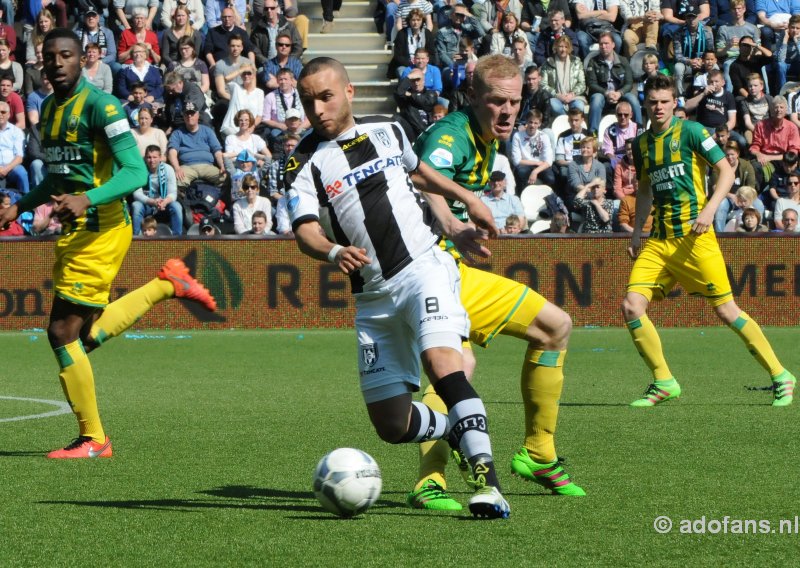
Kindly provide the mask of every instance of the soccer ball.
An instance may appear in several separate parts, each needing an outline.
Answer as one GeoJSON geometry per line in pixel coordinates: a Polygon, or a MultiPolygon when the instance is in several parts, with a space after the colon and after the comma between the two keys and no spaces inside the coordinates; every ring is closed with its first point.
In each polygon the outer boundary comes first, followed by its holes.
{"type": "Polygon", "coordinates": [[[316,466],[313,479],[313,492],[325,510],[344,518],[352,517],[365,511],[375,503],[381,494],[382,480],[379,466],[372,457],[361,450],[350,448],[339,448],[324,456],[316,466]]]}

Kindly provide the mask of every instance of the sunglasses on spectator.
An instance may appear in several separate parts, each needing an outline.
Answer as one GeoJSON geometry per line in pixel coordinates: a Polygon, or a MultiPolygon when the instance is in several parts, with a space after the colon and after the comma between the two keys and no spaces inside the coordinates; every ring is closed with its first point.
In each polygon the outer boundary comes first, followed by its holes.
{"type": "Polygon", "coordinates": [[[629,117],[632,115],[629,113],[617,113],[616,116],[621,117],[629,117]]]}
{"type": "MultiPolygon", "coordinates": [[[[794,181],[790,181],[789,180],[788,185],[792,185],[792,186],[796,185],[800,185],[800,182],[794,181]]],[[[0,113],[6,113],[9,111],[0,111],[0,113]]]]}
{"type": "Polygon", "coordinates": [[[245,75],[251,75],[253,74],[252,71],[244,71],[240,74],[245,75]]]}
{"type": "Polygon", "coordinates": [[[279,47],[291,47],[291,43],[277,43],[276,46],[279,47]]]}
{"type": "Polygon", "coordinates": [[[257,185],[247,185],[243,187],[245,190],[252,189],[258,189],[257,185]]]}
{"type": "Polygon", "coordinates": [[[264,9],[270,11],[277,10],[277,6],[264,6],[264,9]]]}

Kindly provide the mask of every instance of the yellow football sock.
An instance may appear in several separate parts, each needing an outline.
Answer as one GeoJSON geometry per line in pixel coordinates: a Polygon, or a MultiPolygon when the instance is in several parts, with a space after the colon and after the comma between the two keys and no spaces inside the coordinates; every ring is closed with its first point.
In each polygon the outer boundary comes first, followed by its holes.
{"type": "MultiPolygon", "coordinates": [[[[420,457],[419,480],[415,487],[415,491],[419,489],[425,484],[427,480],[432,479],[446,489],[445,470],[449,457],[450,449],[447,440],[436,440],[419,443],[419,449],[420,457]]],[[[430,384],[423,393],[422,402],[435,411],[447,414],[447,408],[445,404],[430,384]]]]}
{"type": "Polygon", "coordinates": [[[84,349],[82,342],[78,339],[72,343],[53,349],[61,369],[59,376],[65,396],[78,420],[80,436],[90,436],[95,442],[104,443],[105,435],[99,415],[96,399],[93,372],[89,359],[84,349]]]}
{"type": "Polygon", "coordinates": [[[98,320],[93,324],[90,334],[93,341],[100,345],[109,339],[117,336],[126,330],[132,325],[156,304],[174,296],[174,285],[167,280],[157,278],[125,295],[108,305],[98,320]]]}
{"type": "Polygon", "coordinates": [[[521,390],[525,413],[525,446],[531,459],[538,463],[545,464],[555,461],[557,457],[554,444],[554,436],[556,429],[560,398],[563,385],[563,367],[566,351],[551,351],[535,350],[529,347],[526,353],[521,375],[521,390]]]}
{"type": "Polygon", "coordinates": [[[668,367],[664,357],[660,338],[655,327],[646,314],[635,320],[626,323],[629,331],[632,337],[636,348],[653,374],[654,380],[667,380],[674,377],[668,367]]]}
{"type": "Polygon", "coordinates": [[[730,326],[741,338],[746,345],[748,350],[763,368],[769,372],[772,378],[778,375],[785,369],[778,360],[770,344],[759,325],[744,312],[742,311],[737,319],[730,326]]]}

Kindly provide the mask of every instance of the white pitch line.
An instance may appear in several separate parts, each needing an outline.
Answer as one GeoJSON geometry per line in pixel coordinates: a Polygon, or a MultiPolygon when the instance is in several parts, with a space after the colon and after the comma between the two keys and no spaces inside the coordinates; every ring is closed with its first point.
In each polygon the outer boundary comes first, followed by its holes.
{"type": "Polygon", "coordinates": [[[60,415],[70,413],[71,409],[68,403],[64,401],[60,401],[40,399],[6,396],[0,396],[0,400],[8,400],[32,402],[46,404],[58,407],[57,410],[43,413],[5,418],[0,418],[0,422],[9,422],[43,418],[51,417],[60,415]]]}

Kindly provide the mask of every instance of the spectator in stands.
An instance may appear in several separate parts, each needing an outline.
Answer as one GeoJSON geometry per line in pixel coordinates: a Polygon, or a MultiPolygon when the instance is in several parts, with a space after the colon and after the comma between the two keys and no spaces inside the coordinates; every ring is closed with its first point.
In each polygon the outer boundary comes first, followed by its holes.
{"type": "Polygon", "coordinates": [[[243,55],[244,43],[242,38],[236,34],[231,34],[228,39],[228,55],[222,59],[218,59],[214,71],[214,82],[217,101],[212,109],[212,115],[216,120],[215,125],[221,125],[229,106],[233,91],[232,86],[235,82],[239,87],[243,87],[243,73],[248,72],[251,81],[249,85],[255,89],[255,66],[251,60],[243,55]]]}
{"type": "Polygon", "coordinates": [[[529,234],[527,227],[527,222],[523,223],[519,216],[511,214],[507,217],[504,226],[500,231],[501,234],[529,234]]]}
{"type": "Polygon", "coordinates": [[[319,33],[324,34],[333,32],[334,23],[334,13],[340,11],[342,4],[342,0],[321,0],[323,15],[323,22],[319,33]]]}
{"type": "Polygon", "coordinates": [[[210,91],[210,79],[208,66],[201,59],[197,57],[197,51],[194,46],[194,42],[192,38],[184,36],[178,41],[179,61],[173,61],[168,67],[169,72],[175,72],[181,76],[185,82],[192,83],[197,86],[204,95],[210,91]]]}
{"type": "Polygon", "coordinates": [[[549,124],[552,122],[551,117],[552,110],[551,103],[551,94],[541,85],[541,72],[536,66],[530,66],[525,73],[520,110],[517,116],[518,127],[522,127],[528,112],[535,109],[540,111],[543,116],[543,124],[549,124]]]}
{"type": "Polygon", "coordinates": [[[285,166],[289,157],[296,147],[300,140],[300,137],[296,135],[286,135],[283,141],[282,152],[273,156],[273,160],[271,164],[268,179],[268,195],[273,204],[277,206],[278,198],[285,196],[284,176],[285,166]]]}
{"type": "MultiPolygon", "coordinates": [[[[205,6],[204,15],[209,32],[213,29],[222,26],[228,26],[232,25],[243,29],[245,16],[247,12],[247,6],[248,4],[246,0],[205,0],[205,6]],[[225,11],[226,9],[230,9],[229,18],[225,11]]],[[[221,44],[226,46],[226,41],[221,44]]],[[[214,67],[212,62],[209,67],[214,67]]]]}
{"type": "Polygon", "coordinates": [[[437,97],[442,93],[443,89],[441,72],[439,68],[433,65],[429,65],[430,59],[430,55],[427,49],[423,48],[418,48],[415,53],[414,60],[414,67],[406,69],[401,76],[401,79],[408,76],[414,68],[422,72],[424,79],[424,85],[425,89],[436,93],[437,97]]]}
{"type": "Polygon", "coordinates": [[[483,51],[492,54],[500,54],[510,57],[513,55],[513,42],[518,39],[524,42],[526,50],[526,58],[532,60],[532,51],[528,43],[527,35],[519,26],[519,21],[517,16],[513,12],[509,11],[501,15],[501,27],[496,30],[491,32],[483,41],[484,48],[483,51]]]}
{"type": "Polygon", "coordinates": [[[766,232],[769,230],[767,226],[761,223],[762,216],[757,209],[751,207],[743,210],[741,217],[741,223],[737,226],[736,231],[738,233],[751,233],[766,232]]]}
{"type": "Polygon", "coordinates": [[[612,43],[612,51],[619,53],[622,43],[621,35],[614,25],[619,13],[619,0],[577,0],[573,3],[578,22],[577,38],[581,49],[582,56],[587,57],[594,42],[600,43],[603,34],[607,34],[612,43]]]}
{"type": "MultiPolygon", "coordinates": [[[[632,194],[624,196],[620,203],[617,219],[620,231],[626,233],[632,233],[636,222],[636,196],[632,194]]],[[[643,236],[649,235],[652,228],[653,220],[652,214],[649,214],[643,226],[642,232],[643,236]]]]}
{"type": "MultiPolygon", "coordinates": [[[[115,72],[120,68],[117,58],[117,47],[113,32],[109,28],[100,25],[100,16],[96,8],[92,7],[83,14],[83,23],[76,26],[75,31],[79,38],[84,49],[84,52],[88,52],[88,48],[90,44],[95,44],[99,52],[98,54],[100,59],[115,72]]],[[[30,57],[25,58],[30,62],[30,57]]]]}
{"type": "Polygon", "coordinates": [[[783,159],[772,163],[775,167],[773,172],[762,195],[762,200],[765,208],[769,209],[773,209],[778,200],[789,196],[790,192],[789,181],[789,176],[793,173],[797,171],[798,161],[798,154],[793,151],[789,151],[784,154],[783,159]]]}
{"type": "Polygon", "coordinates": [[[661,4],[658,0],[620,0],[620,11],[624,23],[623,30],[624,55],[630,59],[637,50],[638,43],[645,43],[645,49],[655,51],[658,46],[659,23],[663,18],[660,8],[661,4]]]}
{"type": "MultiPolygon", "coordinates": [[[[4,228],[0,226],[0,237],[20,236],[24,236],[24,231],[18,221],[14,220],[4,228]]],[[[6,192],[0,190],[0,210],[10,208],[12,204],[12,197],[6,192]]]]}
{"type": "Polygon", "coordinates": [[[798,212],[793,209],[785,209],[782,214],[781,220],[782,232],[785,233],[793,234],[800,231],[800,226],[798,226],[798,212]]]}
{"type": "Polygon", "coordinates": [[[291,54],[292,45],[291,40],[291,36],[288,32],[284,31],[278,33],[275,40],[275,44],[277,55],[267,61],[264,65],[264,80],[267,91],[276,89],[278,88],[277,75],[281,69],[286,68],[292,71],[295,77],[299,77],[303,67],[301,60],[291,54]]]}
{"type": "Polygon", "coordinates": [[[305,116],[298,92],[295,86],[294,75],[289,69],[283,69],[278,74],[277,78],[279,87],[265,96],[263,110],[261,116],[262,123],[268,130],[269,139],[274,139],[281,135],[286,129],[285,119],[287,111],[291,109],[297,110],[302,118],[303,127],[307,128],[309,124],[305,116]]]}
{"type": "Polygon", "coordinates": [[[174,130],[169,138],[168,153],[168,159],[175,172],[179,189],[184,189],[197,179],[216,186],[220,186],[226,175],[221,146],[214,132],[210,127],[200,124],[198,108],[191,102],[187,102],[183,108],[184,125],[174,130]]]}
{"type": "Polygon", "coordinates": [[[708,74],[713,70],[718,70],[719,68],[716,54],[712,51],[706,51],[702,56],[701,70],[694,74],[691,91],[689,93],[690,98],[700,94],[708,85],[708,74]]]}
{"type": "Polygon", "coordinates": [[[439,65],[445,72],[443,78],[444,82],[452,85],[452,79],[450,71],[454,63],[459,61],[462,57],[460,49],[460,41],[462,37],[468,37],[475,43],[484,36],[485,32],[478,21],[463,4],[455,4],[452,9],[449,24],[439,28],[435,35],[435,50],[439,65]]]}
{"type": "Polygon", "coordinates": [[[13,82],[13,89],[15,93],[20,93],[22,89],[24,76],[22,66],[18,63],[10,59],[10,47],[6,40],[0,39],[0,78],[7,77],[11,78],[13,82]]]}
{"type": "Polygon", "coordinates": [[[705,90],[696,96],[686,101],[686,112],[696,112],[696,120],[710,131],[714,131],[719,126],[726,125],[732,135],[743,147],[746,143],[744,138],[733,130],[736,126],[736,105],[733,95],[725,90],[723,74],[718,70],[712,70],[708,75],[708,85],[705,90]]]}
{"type": "MultiPolygon", "coordinates": [[[[9,23],[5,21],[4,14],[5,9],[4,4],[0,1],[0,38],[8,42],[10,49],[10,56],[11,60],[15,60],[15,55],[17,47],[17,36],[13,24],[13,20],[9,23]]],[[[32,48],[33,44],[29,43],[26,47],[26,56],[27,54],[27,48],[29,44],[32,48]]]]}
{"type": "Polygon", "coordinates": [[[35,60],[35,54],[32,50],[37,43],[43,43],[44,37],[48,32],[56,27],[55,18],[49,9],[43,8],[38,14],[35,19],[35,25],[30,35],[25,44],[25,50],[26,56],[25,60],[26,64],[32,64],[35,60]]]}
{"type": "MultiPolygon", "coordinates": [[[[478,60],[475,50],[474,42],[469,37],[461,37],[459,44],[459,52],[457,60],[451,67],[443,72],[443,86],[448,99],[452,96],[459,92],[466,92],[466,87],[462,86],[467,79],[467,69],[470,63],[476,64],[478,60]],[[451,78],[447,81],[444,80],[445,74],[451,78]]],[[[460,101],[463,107],[463,101],[460,101]]],[[[475,65],[472,65],[473,70],[475,65]]]]}
{"type": "Polygon", "coordinates": [[[553,188],[556,181],[552,167],[555,157],[550,136],[541,130],[543,114],[535,109],[528,112],[524,130],[517,130],[513,135],[511,142],[511,161],[517,185],[523,188],[532,184],[543,184],[553,188]]]}
{"type": "Polygon", "coordinates": [[[613,179],[614,190],[613,193],[615,199],[622,200],[627,196],[634,195],[638,188],[638,180],[635,165],[633,159],[633,140],[628,138],[625,142],[625,155],[616,164],[614,168],[613,179]]]}
{"type": "Polygon", "coordinates": [[[26,126],[25,113],[25,109],[20,95],[14,92],[12,79],[8,77],[0,77],[0,100],[8,103],[11,113],[9,122],[19,128],[24,130],[26,126]]]}
{"type": "Polygon", "coordinates": [[[696,19],[700,22],[705,22],[710,16],[710,6],[708,0],[661,0],[661,6],[662,22],[660,26],[662,38],[670,50],[673,46],[672,40],[679,28],[687,23],[686,13],[692,12],[696,15],[696,19]]]}
{"type": "Polygon", "coordinates": [[[145,59],[150,63],[156,65],[160,64],[161,58],[158,37],[156,33],[146,27],[147,17],[147,10],[142,7],[137,7],[133,9],[133,27],[127,28],[120,34],[117,59],[119,63],[131,64],[133,61],[133,51],[137,44],[144,44],[145,50],[145,59]]]}
{"type": "Polygon", "coordinates": [[[152,216],[146,216],[142,221],[141,230],[141,237],[150,239],[158,237],[158,223],[156,219],[152,216]]]}
{"type": "Polygon", "coordinates": [[[732,23],[720,26],[717,31],[715,44],[718,58],[724,61],[722,67],[725,77],[726,87],[730,92],[734,91],[730,79],[729,70],[732,63],[739,56],[739,43],[742,37],[753,37],[756,43],[760,43],[760,30],[756,25],[745,20],[746,6],[745,0],[731,0],[730,4],[733,15],[732,23]]]}
{"type": "Polygon", "coordinates": [[[45,156],[40,137],[38,124],[31,124],[28,130],[27,146],[25,147],[24,163],[29,172],[29,180],[31,187],[36,187],[42,182],[45,176],[45,156]]]}
{"type": "Polygon", "coordinates": [[[400,0],[394,19],[394,30],[387,29],[387,41],[391,42],[395,41],[396,36],[400,34],[408,24],[408,17],[412,10],[419,10],[423,15],[425,27],[429,30],[434,30],[433,24],[432,15],[434,9],[432,4],[426,0],[400,0]]]}
{"type": "Polygon", "coordinates": [[[265,95],[263,91],[256,87],[256,72],[254,67],[250,65],[248,60],[247,66],[242,68],[240,76],[242,80],[241,86],[235,82],[228,83],[231,97],[226,114],[222,122],[221,133],[226,136],[241,132],[241,125],[235,123],[235,119],[243,109],[250,112],[248,128],[249,133],[253,131],[257,125],[261,123],[261,115],[263,111],[265,95]]]}
{"type": "Polygon", "coordinates": [[[596,178],[580,188],[574,199],[574,208],[584,219],[582,226],[582,233],[612,233],[612,226],[613,204],[611,200],[606,198],[606,183],[604,179],[596,178]]]}
{"type": "Polygon", "coordinates": [[[481,196],[481,201],[488,206],[493,215],[496,227],[504,227],[508,215],[515,215],[519,217],[521,223],[525,224],[526,220],[523,206],[520,200],[517,196],[506,191],[506,174],[499,171],[495,171],[490,174],[489,180],[489,193],[481,196]]]}
{"type": "Polygon", "coordinates": [[[124,102],[123,107],[126,113],[129,123],[133,129],[138,127],[138,115],[142,108],[147,108],[152,110],[152,97],[148,97],[147,87],[144,83],[139,82],[131,85],[130,90],[130,99],[124,102]]]}
{"type": "Polygon", "coordinates": [[[225,158],[226,167],[231,175],[231,202],[234,202],[245,197],[243,186],[245,179],[249,176],[254,178],[257,185],[261,183],[261,174],[262,170],[258,168],[258,160],[247,150],[243,150],[232,160],[225,158]]]}
{"type": "MultiPolygon", "coordinates": [[[[221,16],[222,24],[209,29],[204,42],[203,51],[205,59],[211,72],[218,62],[230,54],[229,47],[229,39],[235,35],[241,39],[243,47],[242,54],[256,64],[256,56],[255,49],[246,30],[235,24],[235,16],[234,9],[229,6],[223,9],[221,16]]],[[[205,16],[208,22],[208,11],[205,16]]],[[[275,0],[267,0],[267,2],[275,2],[275,0]]],[[[263,64],[262,60],[257,66],[263,64]]]]}
{"type": "Polygon", "coordinates": [[[179,202],[176,175],[173,167],[163,161],[160,147],[151,144],[146,150],[144,158],[149,174],[147,188],[139,188],[133,194],[133,201],[131,207],[134,236],[140,234],[142,229],[142,221],[145,216],[153,216],[157,219],[161,217],[168,220],[172,235],[181,235],[183,227],[183,207],[179,202]]]}
{"type": "Polygon", "coordinates": [[[210,124],[210,120],[206,111],[205,98],[199,86],[191,82],[184,81],[183,77],[178,72],[174,71],[167,74],[164,80],[165,105],[164,109],[165,121],[168,131],[178,128],[183,125],[183,110],[188,103],[192,103],[193,108],[199,111],[201,124],[210,124]]]}
{"type": "Polygon", "coordinates": [[[174,11],[170,26],[161,34],[160,51],[163,66],[169,67],[173,62],[180,61],[181,57],[179,50],[179,42],[183,37],[191,38],[195,53],[199,52],[202,47],[203,38],[201,33],[194,29],[190,21],[190,12],[187,4],[177,5],[174,11]]]}
{"type": "Polygon", "coordinates": [[[279,0],[279,6],[282,13],[288,22],[294,24],[300,36],[302,52],[305,52],[308,47],[308,43],[309,27],[310,21],[307,15],[299,13],[296,0],[279,0]]]}
{"type": "Polygon", "coordinates": [[[0,179],[4,179],[22,195],[27,194],[29,190],[29,180],[27,171],[23,165],[25,140],[25,133],[19,128],[10,123],[10,106],[5,102],[0,102],[0,179]]]}
{"type": "MultiPolygon", "coordinates": [[[[774,97],[770,109],[770,118],[761,121],[757,124],[753,134],[753,141],[749,149],[754,158],[753,165],[759,180],[766,180],[770,178],[774,170],[773,162],[782,160],[785,153],[791,151],[796,153],[800,152],[800,133],[797,126],[786,119],[787,109],[787,103],[785,98],[779,95],[774,97]]],[[[2,82],[0,82],[0,92],[2,92],[2,82]]]]}
{"type": "Polygon", "coordinates": [[[62,231],[62,226],[58,216],[55,212],[54,206],[54,202],[50,201],[35,208],[31,228],[32,235],[38,236],[59,235],[62,231]]]}
{"type": "Polygon", "coordinates": [[[131,50],[133,61],[130,65],[126,65],[118,73],[116,77],[116,93],[122,102],[133,100],[131,89],[140,83],[144,84],[147,92],[146,103],[163,102],[163,96],[164,92],[162,76],[159,67],[150,63],[147,59],[148,47],[144,44],[140,43],[134,45],[131,50]]]}
{"type": "Polygon", "coordinates": [[[234,123],[238,128],[238,132],[230,134],[225,138],[225,148],[223,157],[231,161],[243,151],[246,151],[256,158],[258,167],[262,168],[270,164],[272,157],[265,141],[259,136],[253,133],[254,126],[256,122],[253,114],[250,110],[245,108],[238,111],[234,118],[234,123]]]}
{"type": "Polygon", "coordinates": [[[25,103],[26,109],[27,124],[32,126],[39,123],[41,110],[44,99],[53,92],[52,86],[46,76],[42,75],[42,80],[43,78],[42,84],[38,89],[30,93],[25,103]]]}
{"type": "Polygon", "coordinates": [[[42,84],[43,70],[43,59],[42,52],[43,44],[39,43],[35,48],[37,60],[35,64],[25,66],[23,81],[23,93],[26,98],[33,92],[41,88],[42,84]]]}
{"type": "Polygon", "coordinates": [[[600,182],[604,192],[606,187],[606,170],[602,163],[596,159],[599,146],[597,140],[593,135],[580,140],[580,156],[568,164],[568,184],[566,195],[562,196],[568,208],[572,211],[576,210],[575,196],[586,188],[600,182]]]}
{"type": "MultiPolygon", "coordinates": [[[[581,152],[581,141],[590,136],[590,132],[584,126],[584,113],[578,109],[570,109],[567,114],[568,118],[569,129],[559,135],[556,141],[555,158],[555,168],[560,187],[566,184],[569,177],[569,167],[572,162],[576,160],[580,160],[581,152]]],[[[565,198],[566,192],[562,191],[561,196],[563,200],[565,198]]]]}
{"type": "MultiPolygon", "coordinates": [[[[552,31],[551,14],[556,11],[560,12],[562,18],[567,15],[569,21],[564,20],[561,24],[562,28],[571,26],[571,14],[568,0],[551,0],[546,7],[540,2],[523,2],[519,26],[527,35],[529,45],[535,62],[539,38],[543,34],[548,34],[550,39],[556,39],[550,31],[552,31]]],[[[573,39],[575,39],[574,52],[578,54],[579,48],[573,32],[573,39]]],[[[544,53],[543,61],[552,54],[544,53]]]]}
{"type": "Polygon", "coordinates": [[[264,211],[255,211],[252,216],[251,221],[252,229],[246,233],[255,235],[264,236],[271,234],[268,228],[268,218],[264,211]]]}
{"type": "Polygon", "coordinates": [[[520,38],[516,38],[513,42],[511,59],[516,63],[520,71],[520,75],[523,75],[526,69],[534,64],[532,59],[530,57],[530,52],[526,41],[520,38]]]}
{"type": "MultiPolygon", "coordinates": [[[[204,215],[201,219],[197,225],[198,227],[198,234],[204,237],[210,238],[215,237],[221,234],[220,230],[214,223],[210,217],[204,215]]],[[[217,0],[209,0],[209,2],[217,0]]]]}
{"type": "Polygon", "coordinates": [[[659,73],[659,61],[658,56],[654,53],[646,53],[642,59],[642,76],[636,84],[637,99],[640,103],[640,106],[644,104],[644,85],[647,79],[659,73]]]}
{"type": "Polygon", "coordinates": [[[616,165],[626,156],[626,142],[633,139],[641,132],[641,128],[632,119],[632,110],[630,105],[627,101],[623,100],[617,104],[615,111],[617,120],[606,129],[603,135],[600,152],[600,160],[606,165],[606,179],[610,186],[613,182],[613,176],[616,165]]]}
{"type": "Polygon", "coordinates": [[[586,82],[583,62],[577,57],[572,54],[572,43],[569,37],[562,35],[559,39],[555,40],[554,55],[548,58],[541,70],[542,88],[551,96],[550,105],[552,116],[564,115],[571,108],[576,108],[583,111],[586,103],[586,82]]]}
{"type": "Polygon", "coordinates": [[[604,32],[600,35],[598,55],[590,59],[586,72],[586,79],[590,98],[589,129],[593,132],[597,133],[602,114],[614,108],[618,102],[623,99],[630,103],[634,114],[634,120],[637,124],[641,124],[641,110],[637,96],[633,89],[632,71],[626,59],[615,53],[612,35],[604,32]]]}
{"type": "MultiPolygon", "coordinates": [[[[779,90],[786,83],[788,78],[796,81],[800,76],[800,14],[794,14],[789,21],[789,26],[787,32],[783,34],[783,39],[779,45],[777,50],[775,67],[776,69],[776,85],[779,90]]],[[[778,89],[773,92],[779,92],[778,89]]]]}
{"type": "Polygon", "coordinates": [[[735,232],[741,224],[742,213],[746,209],[755,207],[755,203],[759,202],[757,189],[749,186],[741,186],[735,193],[734,206],[728,216],[727,222],[723,227],[721,232],[735,232]]]}
{"type": "MultiPolygon", "coordinates": [[[[580,56],[579,45],[575,32],[566,25],[567,21],[565,15],[569,15],[569,10],[553,8],[553,2],[551,2],[548,14],[549,26],[545,27],[538,35],[535,45],[533,46],[534,52],[533,56],[534,62],[537,66],[542,67],[548,58],[554,55],[553,47],[556,40],[565,35],[570,41],[572,45],[572,53],[580,56]]],[[[534,4],[526,1],[525,6],[534,4]]]]}
{"type": "Polygon", "coordinates": [[[166,156],[168,141],[163,130],[157,127],[153,126],[154,117],[154,113],[153,109],[143,108],[139,112],[137,118],[138,124],[137,128],[132,129],[132,133],[136,141],[139,151],[143,158],[147,147],[154,145],[160,148],[162,156],[166,156]]]}
{"type": "Polygon", "coordinates": [[[747,86],[747,77],[753,73],[762,73],[762,68],[772,64],[772,52],[765,47],[757,45],[752,37],[748,36],[742,36],[739,41],[739,55],[732,63],[729,68],[729,73],[731,84],[733,94],[737,97],[745,97],[748,95],[747,86]]]}
{"type": "Polygon", "coordinates": [[[233,211],[234,229],[237,234],[244,234],[249,232],[253,229],[252,222],[253,214],[257,211],[262,212],[266,217],[266,230],[269,231],[272,226],[271,216],[272,214],[272,207],[269,198],[259,196],[259,184],[255,177],[251,175],[245,175],[242,184],[242,188],[245,194],[245,197],[236,201],[233,205],[233,211]]]}
{"type": "Polygon", "coordinates": [[[445,117],[448,113],[448,109],[442,105],[439,104],[435,105],[431,114],[431,122],[435,122],[445,117]]]}
{"type": "Polygon", "coordinates": [[[390,80],[400,77],[405,68],[413,67],[413,55],[419,47],[426,48],[432,56],[431,64],[435,65],[439,62],[432,59],[435,54],[434,36],[430,28],[423,27],[424,17],[423,12],[418,9],[412,9],[407,16],[407,25],[397,35],[393,44],[393,56],[388,68],[387,76],[390,80]]]}
{"type": "Polygon", "coordinates": [[[289,54],[299,59],[303,53],[302,39],[295,25],[288,21],[284,16],[280,15],[277,0],[264,0],[264,17],[258,21],[253,29],[252,41],[254,46],[255,61],[258,67],[264,66],[266,62],[278,56],[279,52],[276,45],[278,34],[289,34],[292,46],[289,54]]]}
{"type": "Polygon", "coordinates": [[[730,131],[726,124],[723,124],[715,129],[713,136],[718,145],[722,148],[725,148],[727,144],[730,139],[730,131]]]}
{"type": "MultiPolygon", "coordinates": [[[[473,61],[468,61],[464,66],[464,78],[460,82],[456,90],[447,92],[447,97],[450,103],[447,108],[448,112],[453,112],[464,108],[470,105],[469,97],[469,93],[474,76],[474,71],[477,63],[473,61]]],[[[523,87],[523,98],[525,90],[523,87]]],[[[537,81],[538,79],[538,71],[537,73],[537,81]]],[[[517,119],[519,121],[519,113],[517,119]]]]}
{"type": "MultiPolygon", "coordinates": [[[[173,28],[173,15],[177,7],[181,7],[187,10],[189,23],[196,32],[201,33],[205,25],[204,4],[202,0],[163,0],[161,7],[159,16],[161,27],[166,30],[173,28]]],[[[197,52],[200,52],[200,46],[197,46],[197,52]]],[[[162,56],[164,51],[162,48],[162,56]]]]}
{"type": "Polygon", "coordinates": [[[437,93],[426,88],[424,75],[423,71],[417,68],[411,68],[410,73],[400,80],[394,92],[395,101],[400,110],[396,117],[403,126],[410,141],[415,140],[432,122],[430,116],[438,100],[437,93]]]}
{"type": "Polygon", "coordinates": [[[546,233],[557,234],[570,234],[574,232],[570,227],[570,220],[568,215],[560,211],[555,213],[551,219],[549,230],[545,231],[546,233]]]}
{"type": "Polygon", "coordinates": [[[686,90],[686,82],[693,83],[694,75],[702,72],[703,66],[703,54],[708,50],[713,49],[714,44],[712,31],[710,27],[702,24],[694,10],[690,9],[685,12],[684,16],[686,23],[677,30],[673,36],[674,56],[675,63],[674,67],[675,81],[679,97],[683,97],[686,90]]]}
{"type": "MultiPolygon", "coordinates": [[[[728,195],[720,204],[715,214],[714,226],[716,231],[722,231],[727,221],[729,212],[735,208],[735,192],[742,186],[757,187],[756,175],[752,165],[746,160],[740,159],[741,147],[735,140],[730,140],[723,146],[726,158],[734,172],[734,182],[728,195]]],[[[708,187],[716,187],[718,174],[712,169],[709,180],[708,187]]],[[[759,200],[753,205],[759,208],[763,217],[764,204],[759,200]]]]}
{"type": "MultiPolygon", "coordinates": [[[[153,30],[153,23],[156,17],[159,4],[159,0],[113,0],[113,6],[117,22],[123,32],[140,29],[153,30]],[[137,16],[141,16],[141,25],[137,26],[136,20],[137,16]]],[[[144,41],[144,36],[137,39],[131,40],[131,44],[144,41]]],[[[157,48],[157,42],[150,44],[157,48]]],[[[121,63],[127,61],[120,59],[121,63]]],[[[122,34],[119,39],[122,41],[122,34]]],[[[121,45],[119,50],[122,51],[121,45]]]]}
{"type": "Polygon", "coordinates": [[[752,136],[756,124],[763,119],[768,117],[770,104],[772,100],[770,96],[765,94],[765,87],[763,79],[760,74],[754,73],[747,78],[748,96],[740,101],[738,113],[741,118],[745,138],[749,145],[752,141],[752,136]]]}
{"type": "Polygon", "coordinates": [[[798,8],[796,4],[793,0],[773,0],[767,1],[761,0],[757,0],[755,4],[758,19],[758,23],[762,25],[761,31],[762,39],[762,44],[770,50],[776,50],[778,39],[788,29],[788,22],[791,16],[798,12],[798,8]]]}

